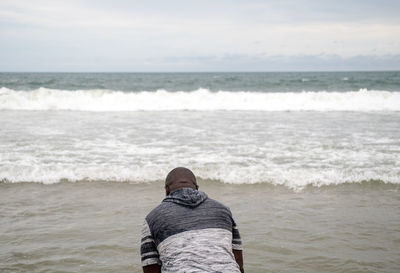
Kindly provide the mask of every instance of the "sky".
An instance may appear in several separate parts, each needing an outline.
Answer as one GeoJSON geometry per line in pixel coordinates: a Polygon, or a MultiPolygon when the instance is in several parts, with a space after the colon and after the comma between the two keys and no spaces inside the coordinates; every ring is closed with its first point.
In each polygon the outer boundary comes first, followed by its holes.
{"type": "Polygon", "coordinates": [[[138,1],[132,0],[70,0],[66,1],[50,0],[0,0],[0,71],[67,72],[134,72],[271,71],[326,71],[349,70],[400,70],[400,0],[299,0],[295,1],[279,0],[275,1],[247,0],[138,1]]]}

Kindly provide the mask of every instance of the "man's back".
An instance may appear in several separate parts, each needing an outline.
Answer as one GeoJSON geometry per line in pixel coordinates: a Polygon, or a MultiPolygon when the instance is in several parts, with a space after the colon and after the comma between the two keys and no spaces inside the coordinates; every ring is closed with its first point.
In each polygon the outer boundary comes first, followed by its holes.
{"type": "Polygon", "coordinates": [[[239,267],[235,260],[232,250],[242,250],[239,233],[229,208],[216,201],[209,198],[204,192],[189,188],[180,188],[170,193],[161,204],[149,213],[143,226],[141,251],[142,255],[142,265],[145,266],[158,263],[162,265],[162,272],[240,272],[239,267]]]}

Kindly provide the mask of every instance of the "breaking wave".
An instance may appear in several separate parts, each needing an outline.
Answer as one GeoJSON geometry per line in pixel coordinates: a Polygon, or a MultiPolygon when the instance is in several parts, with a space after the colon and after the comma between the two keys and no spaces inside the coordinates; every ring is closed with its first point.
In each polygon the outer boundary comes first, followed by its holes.
{"type": "Polygon", "coordinates": [[[359,89],[359,91],[337,92],[320,91],[316,92],[307,91],[299,92],[274,92],[223,91],[213,92],[207,89],[200,89],[193,91],[170,92],[165,90],[133,92],[126,92],[100,89],[92,90],[77,90],[73,91],[43,88],[30,91],[18,91],[2,87],[0,91],[0,110],[34,110],[38,111],[55,110],[86,111],[153,111],[184,110],[205,111],[222,110],[269,111],[400,111],[400,92],[359,89]]]}
{"type": "MultiPolygon", "coordinates": [[[[268,184],[278,186],[283,186],[295,190],[300,190],[310,186],[316,187],[327,186],[333,186],[345,184],[360,184],[366,182],[376,182],[396,185],[400,184],[398,173],[397,171],[387,172],[380,172],[379,170],[369,171],[362,171],[344,172],[337,169],[316,171],[314,170],[292,170],[274,169],[270,170],[255,166],[245,168],[238,167],[220,166],[213,168],[194,168],[193,170],[196,174],[198,179],[219,182],[229,184],[268,184]]],[[[161,183],[164,179],[166,174],[172,167],[157,168],[154,166],[140,167],[111,166],[105,167],[55,166],[46,168],[37,166],[22,167],[17,170],[3,170],[0,182],[7,183],[13,183],[30,182],[48,184],[55,184],[63,182],[107,182],[152,183],[161,183]]]]}

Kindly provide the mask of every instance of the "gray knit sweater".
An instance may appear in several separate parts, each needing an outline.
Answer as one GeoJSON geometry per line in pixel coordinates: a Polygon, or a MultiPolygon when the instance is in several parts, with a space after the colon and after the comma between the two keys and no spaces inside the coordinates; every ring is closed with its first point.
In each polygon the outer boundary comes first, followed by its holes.
{"type": "Polygon", "coordinates": [[[141,245],[141,254],[142,266],[154,264],[160,264],[163,272],[179,273],[184,272],[188,273],[201,272],[227,272],[231,273],[240,272],[239,268],[234,258],[232,249],[242,250],[239,232],[228,207],[210,198],[203,192],[187,188],[181,188],[171,193],[154,209],[148,214],[143,225],[141,245]]]}

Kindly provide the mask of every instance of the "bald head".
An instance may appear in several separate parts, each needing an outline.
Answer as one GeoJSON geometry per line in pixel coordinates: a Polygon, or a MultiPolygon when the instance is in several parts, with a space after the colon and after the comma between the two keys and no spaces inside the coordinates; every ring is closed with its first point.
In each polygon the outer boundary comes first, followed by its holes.
{"type": "Polygon", "coordinates": [[[198,189],[198,185],[197,184],[196,179],[192,171],[186,168],[182,167],[178,167],[169,172],[167,176],[165,181],[165,185],[166,195],[169,195],[169,193],[180,188],[186,187],[187,188],[198,189]]]}

